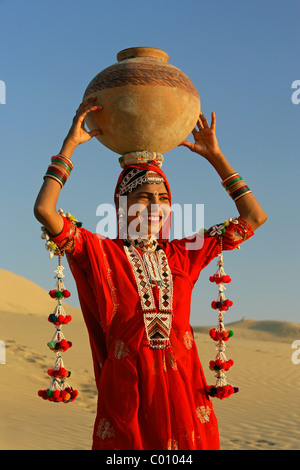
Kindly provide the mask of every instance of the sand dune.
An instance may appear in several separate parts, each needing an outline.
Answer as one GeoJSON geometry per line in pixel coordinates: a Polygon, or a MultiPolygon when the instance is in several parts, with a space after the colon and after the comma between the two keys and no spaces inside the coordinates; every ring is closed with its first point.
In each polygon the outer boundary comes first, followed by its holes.
{"type": "MultiPolygon", "coordinates": [[[[45,290],[33,282],[23,277],[6,270],[0,269],[0,311],[7,312],[14,312],[32,315],[44,316],[46,312],[50,313],[51,309],[53,309],[53,301],[49,296],[45,290]]],[[[53,273],[53,283],[49,286],[49,290],[53,289],[56,281],[53,273]]],[[[71,306],[68,308],[75,313],[76,311],[81,312],[79,310],[71,306]]]]}
{"type": "MultiPolygon", "coordinates": [[[[290,342],[297,338],[300,338],[300,324],[298,323],[279,321],[257,321],[246,319],[242,319],[241,321],[229,323],[226,324],[226,328],[230,328],[238,338],[245,338],[259,340],[285,342],[290,342]]],[[[194,327],[194,332],[206,334],[209,329],[215,325],[208,327],[194,327]]]]}
{"type": "MultiPolygon", "coordinates": [[[[46,402],[37,396],[37,389],[49,387],[50,381],[46,371],[54,365],[55,355],[45,346],[54,333],[53,327],[46,319],[55,306],[45,290],[33,283],[15,274],[0,269],[0,339],[6,343],[6,364],[0,365],[0,449],[10,450],[19,449],[47,450],[74,449],[90,450],[97,399],[87,333],[80,310],[65,304],[66,311],[73,316],[73,321],[64,327],[64,335],[73,342],[73,347],[64,354],[65,367],[72,371],[69,383],[80,392],[76,402],[65,404],[57,404],[46,402]]],[[[227,375],[230,382],[240,388],[240,392],[226,400],[214,400],[214,407],[219,423],[222,449],[268,449],[300,449],[300,409],[299,405],[300,375],[300,366],[292,363],[292,342],[300,337],[300,325],[286,322],[261,322],[246,320],[230,325],[235,334],[228,343],[226,354],[236,362],[227,375]]],[[[213,374],[208,368],[208,362],[215,357],[215,347],[208,335],[209,327],[194,327],[195,338],[208,383],[215,383],[213,374]]]]}

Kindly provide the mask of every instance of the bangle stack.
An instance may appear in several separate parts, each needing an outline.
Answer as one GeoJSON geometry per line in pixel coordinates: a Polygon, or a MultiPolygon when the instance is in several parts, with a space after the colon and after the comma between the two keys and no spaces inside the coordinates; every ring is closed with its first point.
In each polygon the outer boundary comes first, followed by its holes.
{"type": "Polygon", "coordinates": [[[59,154],[51,158],[51,164],[49,165],[44,177],[49,177],[55,179],[60,184],[62,189],[70,174],[73,169],[73,164],[71,160],[63,155],[59,154]]]}
{"type": "Polygon", "coordinates": [[[235,202],[240,198],[245,195],[252,192],[251,191],[250,189],[247,185],[243,180],[243,179],[238,173],[234,173],[222,181],[222,185],[226,190],[230,196],[233,200],[235,202]]]}

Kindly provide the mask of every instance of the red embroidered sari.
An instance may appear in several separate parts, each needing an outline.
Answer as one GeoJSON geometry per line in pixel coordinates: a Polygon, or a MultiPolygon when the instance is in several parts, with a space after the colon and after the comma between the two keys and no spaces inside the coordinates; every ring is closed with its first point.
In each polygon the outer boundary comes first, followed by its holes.
{"type": "MultiPolygon", "coordinates": [[[[66,255],[76,283],[81,307],[89,334],[98,394],[98,402],[92,448],[96,450],[176,450],[219,449],[219,439],[217,422],[212,406],[212,401],[205,391],[206,381],[199,358],[190,323],[190,309],[192,290],[202,269],[220,253],[218,237],[205,234],[202,248],[197,250],[187,250],[187,239],[166,242],[163,246],[173,278],[173,317],[169,338],[171,347],[164,349],[153,349],[149,347],[137,284],[137,274],[126,256],[123,239],[107,240],[82,228],[77,233],[74,249],[66,255]]],[[[253,234],[253,229],[239,216],[237,224],[230,223],[222,237],[224,251],[233,249],[253,234]]],[[[64,218],[64,228],[60,235],[52,239],[58,245],[63,244],[72,236],[71,223],[64,218]]],[[[153,287],[154,302],[158,305],[158,287],[153,287]]]]}

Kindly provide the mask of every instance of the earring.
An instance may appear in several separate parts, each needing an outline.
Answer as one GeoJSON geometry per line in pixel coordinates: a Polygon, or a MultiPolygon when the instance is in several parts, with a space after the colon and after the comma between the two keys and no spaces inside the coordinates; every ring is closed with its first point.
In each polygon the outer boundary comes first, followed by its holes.
{"type": "Polygon", "coordinates": [[[126,228],[125,212],[123,208],[119,208],[118,211],[118,215],[117,219],[119,231],[119,234],[120,238],[126,238],[127,226],[126,228]]]}
{"type": "Polygon", "coordinates": [[[125,213],[123,208],[119,208],[118,211],[118,216],[119,220],[123,218],[125,213]]]}

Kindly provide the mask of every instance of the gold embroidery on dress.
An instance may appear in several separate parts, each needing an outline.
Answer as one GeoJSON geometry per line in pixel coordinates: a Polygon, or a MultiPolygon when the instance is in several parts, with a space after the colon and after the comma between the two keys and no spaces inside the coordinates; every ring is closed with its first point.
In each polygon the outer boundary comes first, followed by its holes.
{"type": "Polygon", "coordinates": [[[98,437],[103,440],[106,438],[115,438],[115,433],[114,429],[107,420],[103,418],[99,422],[96,434],[97,434],[98,437]]]}
{"type": "Polygon", "coordinates": [[[124,342],[120,340],[116,340],[115,345],[114,354],[115,358],[120,359],[125,357],[129,357],[129,349],[124,342]]]}
{"type": "Polygon", "coordinates": [[[163,364],[163,368],[164,372],[167,372],[166,358],[164,354],[163,356],[163,360],[162,358],[163,364]]]}
{"type": "Polygon", "coordinates": [[[151,371],[153,375],[158,375],[160,370],[159,365],[157,362],[158,361],[154,358],[153,357],[152,369],[151,371]]]}
{"type": "Polygon", "coordinates": [[[103,254],[104,262],[107,272],[107,279],[111,294],[111,296],[113,303],[113,309],[111,317],[112,320],[117,310],[118,304],[117,302],[116,289],[113,283],[112,277],[111,274],[112,270],[110,268],[107,258],[107,256],[103,248],[102,241],[103,240],[99,239],[99,243],[101,250],[103,254]]]}
{"type": "Polygon", "coordinates": [[[186,441],[189,441],[191,438],[191,440],[194,446],[195,442],[195,430],[192,431],[187,433],[186,433],[183,435],[186,441]]]}
{"type": "Polygon", "coordinates": [[[189,331],[188,331],[184,334],[183,338],[183,342],[185,346],[187,349],[191,349],[193,346],[193,340],[194,342],[193,334],[189,331]]]}
{"type": "Polygon", "coordinates": [[[196,410],[197,415],[201,423],[205,423],[209,422],[211,412],[211,408],[208,406],[198,406],[196,410]]]}
{"type": "Polygon", "coordinates": [[[179,450],[178,443],[179,442],[174,439],[169,439],[167,443],[167,450],[179,450]]]}
{"type": "Polygon", "coordinates": [[[166,355],[167,357],[167,362],[173,371],[174,370],[178,370],[177,363],[177,362],[173,354],[173,351],[170,349],[166,355]]]}

